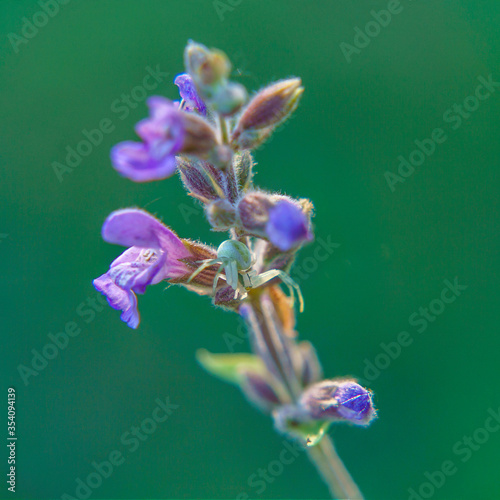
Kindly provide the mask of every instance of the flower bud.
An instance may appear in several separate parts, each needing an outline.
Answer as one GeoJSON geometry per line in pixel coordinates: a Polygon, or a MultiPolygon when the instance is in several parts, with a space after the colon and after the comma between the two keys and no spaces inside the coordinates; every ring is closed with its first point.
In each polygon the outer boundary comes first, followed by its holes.
{"type": "Polygon", "coordinates": [[[310,387],[303,393],[300,399],[299,405],[308,419],[334,421],[340,420],[347,421],[356,425],[368,425],[375,416],[375,410],[373,405],[371,392],[363,388],[353,380],[346,379],[342,380],[325,380],[310,387]]]}
{"type": "Polygon", "coordinates": [[[218,199],[219,195],[214,186],[214,183],[209,179],[209,175],[206,169],[202,167],[205,163],[200,160],[189,161],[186,157],[179,156],[177,159],[177,166],[181,176],[182,182],[191,195],[204,203],[208,203],[212,200],[218,199]]]}
{"type": "Polygon", "coordinates": [[[309,208],[305,211],[300,203],[284,196],[272,195],[262,192],[251,192],[244,196],[238,204],[238,214],[243,230],[262,238],[268,239],[271,243],[282,251],[287,251],[307,241],[311,241],[313,237],[309,227],[309,208]]]}
{"type": "Polygon", "coordinates": [[[250,102],[241,115],[231,138],[231,142],[234,148],[252,149],[260,145],[272,132],[277,126],[288,118],[297,106],[304,89],[299,78],[294,78],[277,82],[261,90],[250,102]]]}
{"type": "Polygon", "coordinates": [[[205,210],[209,222],[215,231],[225,231],[230,229],[234,224],[236,216],[233,206],[225,199],[218,199],[206,205],[205,210]]]}
{"type": "Polygon", "coordinates": [[[185,136],[182,149],[182,153],[195,155],[201,157],[206,157],[218,144],[216,131],[206,120],[199,116],[189,113],[183,113],[183,117],[185,136]]]}
{"type": "Polygon", "coordinates": [[[270,411],[281,403],[281,399],[278,395],[283,391],[277,385],[275,389],[276,382],[268,373],[260,358],[252,354],[241,353],[223,354],[213,354],[203,349],[199,349],[196,354],[197,359],[204,369],[213,375],[218,377],[225,381],[238,386],[249,400],[259,408],[264,411],[270,411]]]}
{"type": "Polygon", "coordinates": [[[322,368],[316,350],[310,342],[306,341],[303,341],[298,344],[298,353],[300,368],[299,372],[303,386],[307,387],[307,386],[320,380],[322,376],[322,368]]]}
{"type": "Polygon", "coordinates": [[[209,153],[208,159],[214,166],[223,171],[225,171],[230,164],[232,160],[233,156],[233,152],[231,148],[225,145],[218,145],[209,153]]]}
{"type": "Polygon", "coordinates": [[[255,371],[247,370],[243,369],[241,372],[242,379],[240,385],[243,392],[249,401],[254,404],[263,411],[270,411],[280,403],[279,397],[266,379],[261,375],[255,371]]]}
{"type": "Polygon", "coordinates": [[[266,193],[255,191],[247,194],[242,198],[238,205],[238,215],[242,226],[247,232],[257,234],[264,234],[265,228],[269,218],[269,213],[275,202],[275,197],[266,193]]]}
{"type": "Polygon", "coordinates": [[[201,87],[212,86],[218,83],[223,79],[227,78],[231,69],[231,64],[224,52],[216,49],[209,49],[204,45],[191,41],[189,41],[184,53],[186,70],[192,77],[196,85],[201,87]]]}
{"type": "Polygon", "coordinates": [[[247,149],[240,154],[235,155],[233,162],[234,171],[237,179],[238,187],[241,191],[245,191],[249,186],[251,182],[253,173],[252,171],[253,165],[253,161],[252,156],[247,149]]]}
{"type": "Polygon", "coordinates": [[[247,92],[244,86],[238,83],[229,82],[225,85],[220,85],[218,89],[215,92],[211,103],[215,111],[216,111],[225,116],[231,116],[241,109],[247,98],[247,92]]]}
{"type": "Polygon", "coordinates": [[[213,299],[213,304],[217,306],[221,307],[225,309],[237,312],[242,302],[240,298],[235,298],[235,292],[232,286],[226,285],[228,286],[223,286],[218,289],[213,299]]]}

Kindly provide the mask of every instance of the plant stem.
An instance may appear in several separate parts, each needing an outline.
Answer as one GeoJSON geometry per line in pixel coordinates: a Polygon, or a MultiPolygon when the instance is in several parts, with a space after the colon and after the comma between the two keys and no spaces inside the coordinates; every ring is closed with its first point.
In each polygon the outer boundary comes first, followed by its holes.
{"type": "Polygon", "coordinates": [[[329,489],[332,497],[340,499],[354,499],[358,500],[363,499],[363,495],[357,486],[337,453],[330,437],[325,435],[317,445],[307,448],[307,451],[310,459],[316,467],[329,489]]]}
{"type": "MultiPolygon", "coordinates": [[[[278,313],[275,306],[265,293],[251,301],[251,305],[244,314],[249,330],[252,349],[265,363],[269,370],[280,378],[284,388],[288,390],[291,401],[296,402],[300,396],[302,390],[296,373],[290,373],[290,369],[294,371],[290,364],[288,357],[293,355],[290,351],[296,348],[296,343],[284,338],[278,313]]],[[[363,496],[337,453],[330,437],[326,434],[315,446],[307,447],[306,450],[310,459],[327,485],[333,498],[343,499],[362,500],[363,496]]]]}

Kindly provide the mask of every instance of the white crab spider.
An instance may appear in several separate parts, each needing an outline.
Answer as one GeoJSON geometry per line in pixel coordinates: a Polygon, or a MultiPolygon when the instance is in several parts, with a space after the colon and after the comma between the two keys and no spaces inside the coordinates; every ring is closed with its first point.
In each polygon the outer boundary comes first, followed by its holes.
{"type": "Polygon", "coordinates": [[[247,246],[237,240],[226,240],[220,244],[217,250],[217,258],[199,261],[201,265],[190,277],[188,282],[209,266],[219,263],[221,264],[214,278],[213,287],[213,293],[215,293],[219,278],[224,279],[235,291],[235,299],[240,292],[241,298],[247,297],[247,291],[262,285],[277,277],[288,287],[293,301],[294,295],[293,290],[295,290],[299,299],[301,313],[304,308],[304,303],[302,294],[299,286],[288,274],[281,270],[270,270],[259,274],[250,268],[254,265],[251,253],[247,246]],[[226,277],[220,276],[223,269],[226,277]]]}

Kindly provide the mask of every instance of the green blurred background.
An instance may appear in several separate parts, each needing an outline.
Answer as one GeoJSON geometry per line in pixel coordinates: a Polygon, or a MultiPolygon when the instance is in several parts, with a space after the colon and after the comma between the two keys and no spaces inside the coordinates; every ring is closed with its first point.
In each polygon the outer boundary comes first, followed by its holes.
{"type": "MultiPolygon", "coordinates": [[[[288,75],[301,75],[307,91],[294,117],[256,155],[259,186],[313,199],[316,207],[315,235],[341,245],[301,283],[307,306],[297,323],[302,338],[311,340],[319,351],[327,376],[355,375],[374,391],[380,418],[368,429],[337,426],[332,431],[339,453],[369,499],[405,499],[448,459],[453,461],[458,471],[433,492],[424,486],[421,498],[499,498],[500,432],[491,432],[466,462],[453,449],[465,436],[472,435],[499,406],[498,263],[498,193],[500,88],[454,130],[442,117],[447,110],[475,92],[479,76],[500,80],[500,4],[496,1],[401,1],[402,11],[348,62],[339,45],[353,42],[356,27],[363,28],[388,1],[292,0],[242,0],[219,15],[212,0],[100,1],[71,0],[26,43],[13,44],[12,32],[21,37],[25,17],[30,21],[42,8],[35,1],[0,1],[0,103],[2,114],[0,139],[2,359],[2,409],[9,385],[17,389],[17,493],[10,494],[3,481],[0,498],[46,499],[75,494],[76,478],[84,478],[115,449],[123,452],[126,460],[94,491],[91,498],[235,498],[245,492],[250,498],[327,498],[327,490],[303,454],[260,490],[248,478],[280,457],[284,438],[275,434],[270,420],[249,406],[237,390],[210,377],[194,361],[196,348],[227,352],[224,333],[237,335],[238,317],[210,307],[209,301],[179,288],[152,287],[139,301],[142,322],[137,332],[128,328],[111,308],[78,316],[77,307],[95,294],[90,280],[102,274],[122,249],[102,242],[99,229],[108,213],[121,207],[140,206],[160,216],[181,235],[218,245],[223,235],[210,232],[197,206],[184,193],[177,178],[139,185],[120,177],[110,165],[109,150],[116,142],[134,138],[133,125],[148,113],[143,99],[118,113],[112,103],[142,84],[148,66],[170,73],[152,93],[178,98],[171,79],[183,69],[182,52],[188,38],[225,50],[235,65],[234,78],[251,90],[288,75]],[[392,193],[383,173],[397,171],[399,154],[407,157],[437,126],[445,130],[448,139],[392,193]],[[64,162],[67,146],[74,147],[84,138],[81,131],[94,129],[108,117],[114,130],[60,183],[54,172],[52,162],[64,162]],[[43,370],[23,383],[18,365],[30,366],[34,349],[39,351],[71,320],[83,330],[43,370]],[[180,407],[135,451],[128,453],[120,437],[153,413],[156,397],[167,398],[180,407]],[[421,333],[408,322],[411,315],[440,297],[446,279],[455,280],[469,287],[421,333]],[[393,342],[403,330],[415,340],[375,378],[365,380],[365,361],[383,360],[381,344],[393,342]]],[[[298,264],[314,254],[315,244],[304,249],[298,264]]],[[[248,350],[245,341],[234,348],[248,350]]]]}

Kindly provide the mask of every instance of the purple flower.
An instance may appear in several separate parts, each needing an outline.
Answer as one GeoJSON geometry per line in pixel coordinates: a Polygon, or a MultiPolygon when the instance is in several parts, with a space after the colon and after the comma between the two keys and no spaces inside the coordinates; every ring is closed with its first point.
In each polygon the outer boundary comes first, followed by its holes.
{"type": "Polygon", "coordinates": [[[203,116],[206,116],[206,108],[205,104],[198,94],[195,86],[191,76],[186,73],[181,74],[177,75],[173,83],[179,87],[179,92],[181,97],[185,102],[185,108],[187,111],[191,111],[195,110],[203,116]]]}
{"type": "Polygon", "coordinates": [[[122,311],[121,319],[132,328],[137,328],[139,321],[136,293],[144,294],[147,285],[156,284],[165,279],[174,279],[185,275],[192,270],[179,260],[193,256],[176,234],[147,212],[137,209],[124,209],[113,212],[106,220],[102,229],[103,239],[107,242],[131,247],[112,262],[108,272],[93,281],[94,285],[97,290],[105,295],[111,307],[122,311]]]}
{"type": "Polygon", "coordinates": [[[111,151],[111,160],[115,169],[124,176],[136,182],[144,182],[154,180],[164,179],[173,175],[176,169],[176,161],[175,156],[183,147],[185,136],[184,116],[174,103],[167,99],[159,96],[153,96],[148,99],[147,103],[150,109],[150,117],[139,122],[135,129],[137,134],[144,142],[138,142],[128,141],[120,143],[113,147],[111,151]]]}
{"type": "Polygon", "coordinates": [[[309,387],[303,394],[300,401],[300,406],[310,419],[319,420],[346,420],[358,425],[367,425],[371,419],[375,416],[375,410],[372,401],[371,393],[358,384],[353,380],[325,380],[309,387]]]}
{"type": "Polygon", "coordinates": [[[311,241],[313,237],[308,227],[308,221],[306,216],[299,206],[286,200],[282,200],[275,205],[269,212],[269,219],[267,223],[265,231],[270,241],[282,251],[287,251],[304,241],[311,241]]]}

